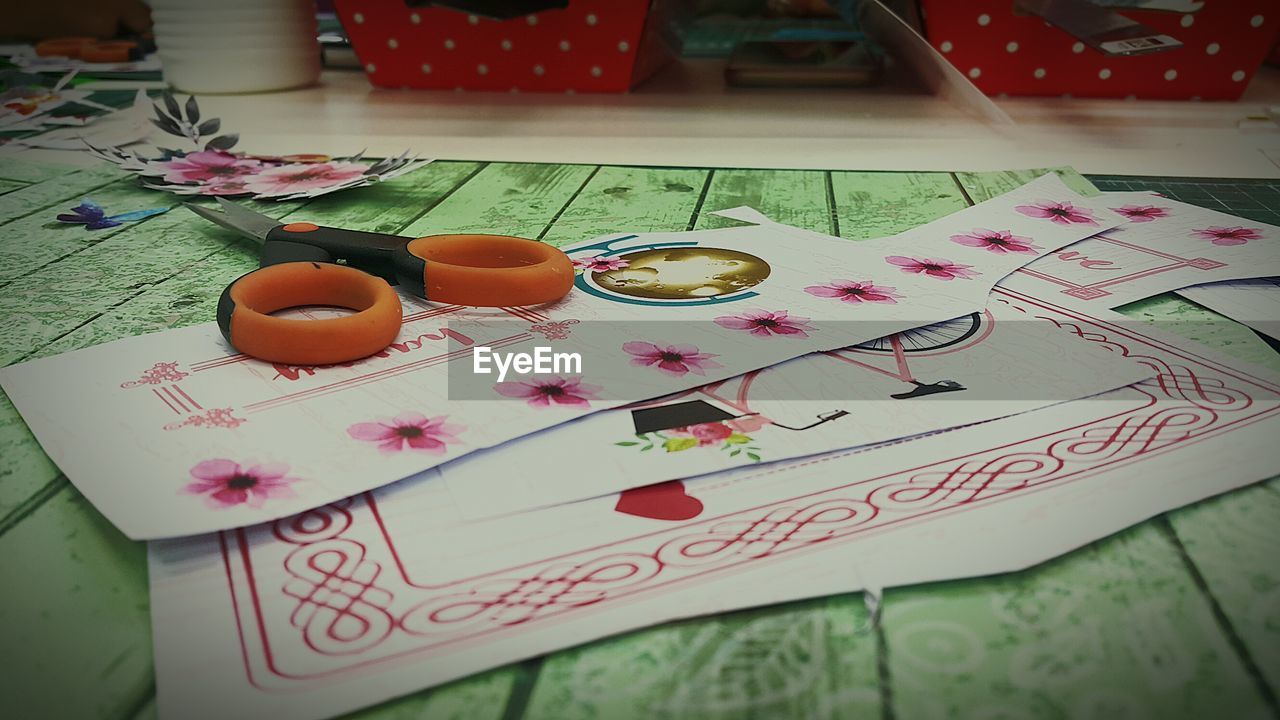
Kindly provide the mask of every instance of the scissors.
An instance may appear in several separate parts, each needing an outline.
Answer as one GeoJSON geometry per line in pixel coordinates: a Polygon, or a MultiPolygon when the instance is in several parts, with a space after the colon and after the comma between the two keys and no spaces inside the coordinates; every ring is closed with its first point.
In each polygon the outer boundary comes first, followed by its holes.
{"type": "Polygon", "coordinates": [[[92,63],[121,63],[139,60],[148,52],[154,51],[154,44],[148,40],[142,39],[137,40],[127,39],[101,41],[91,37],[63,37],[42,41],[34,47],[38,57],[66,57],[92,63]]]}
{"type": "Polygon", "coordinates": [[[189,203],[183,205],[202,217],[261,243],[260,268],[233,281],[221,294],[216,317],[223,336],[238,352],[267,361],[300,365],[324,365],[351,361],[377,353],[393,342],[400,329],[403,308],[389,282],[432,302],[487,307],[509,307],[553,302],[567,295],[573,285],[574,269],[568,257],[558,249],[537,241],[502,235],[456,234],[412,238],[321,226],[310,222],[284,223],[218,197],[222,212],[189,203]],[[333,306],[355,310],[354,314],[331,319],[299,320],[272,316],[278,310],[309,305],[333,306]]]}

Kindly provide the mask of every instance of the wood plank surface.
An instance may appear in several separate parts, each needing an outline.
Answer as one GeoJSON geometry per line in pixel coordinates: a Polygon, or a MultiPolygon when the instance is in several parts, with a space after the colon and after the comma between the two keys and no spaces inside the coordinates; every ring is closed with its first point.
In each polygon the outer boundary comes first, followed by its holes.
{"type": "MultiPolygon", "coordinates": [[[[1273,716],[1280,673],[1280,524],[1280,488],[1275,480],[1146,523],[1027,573],[888,591],[880,626],[873,623],[860,593],[669,624],[510,666],[361,711],[358,718],[533,718],[942,717],[980,712],[1005,717],[1273,716]]],[[[782,222],[859,240],[896,233],[1011,188],[1045,171],[947,174],[646,168],[438,162],[396,181],[301,203],[254,206],[277,217],[410,235],[450,232],[497,232],[567,243],[614,231],[707,228],[734,224],[707,213],[745,203],[782,222]]],[[[145,572],[140,544],[128,542],[79,497],[40,450],[11,406],[0,395],[0,574],[14,591],[0,598],[0,635],[5,647],[37,647],[29,663],[0,674],[0,691],[19,716],[146,718],[154,714],[145,572]]],[[[2,166],[0,202],[0,228],[22,230],[22,243],[0,239],[0,257],[23,269],[0,279],[0,364],[72,350],[121,337],[209,320],[221,287],[256,264],[256,248],[182,210],[92,236],[80,228],[50,227],[51,209],[86,192],[115,205],[172,198],[72,169],[17,164],[2,166]],[[55,189],[58,176],[71,176],[75,193],[55,189]]],[[[1280,363],[1250,332],[1232,324],[1196,339],[1258,362],[1280,363]]],[[[1186,302],[1169,297],[1127,307],[1125,313],[1156,324],[1193,317],[1186,302]]],[[[1087,180],[1063,170],[1067,184],[1086,191],[1087,180]]]]}

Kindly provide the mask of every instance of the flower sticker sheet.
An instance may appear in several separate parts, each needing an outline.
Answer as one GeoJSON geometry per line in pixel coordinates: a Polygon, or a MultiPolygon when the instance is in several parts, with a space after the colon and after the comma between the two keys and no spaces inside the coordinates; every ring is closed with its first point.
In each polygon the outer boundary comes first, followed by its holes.
{"type": "Polygon", "coordinates": [[[153,538],[195,534],[273,520],[399,480],[467,454],[609,407],[699,387],[816,351],[831,350],[979,311],[996,281],[1036,257],[1122,222],[1101,201],[1079,197],[1050,175],[1013,191],[891,239],[854,243],[773,223],[746,208],[732,213],[760,224],[696,232],[610,235],[565,248],[580,269],[574,290],[562,301],[545,307],[482,309],[438,305],[405,297],[403,328],[395,343],[371,358],[338,366],[298,367],[261,362],[230,351],[214,323],[137,337],[3,369],[0,382],[47,453],[96,507],[131,538],[153,538]],[[509,353],[547,345],[583,354],[581,373],[499,378],[471,373],[474,347],[483,346],[509,353]],[[1047,207],[1054,217],[1034,217],[1017,210],[1024,206],[1047,207]]]}
{"type": "Polygon", "coordinates": [[[307,720],[333,715],[510,662],[667,620],[805,597],[1017,570],[1051,558],[1161,512],[1275,475],[1280,466],[1274,440],[1280,429],[1280,377],[1102,310],[1075,310],[1056,301],[996,289],[992,301],[1147,366],[1156,377],[1094,398],[1073,401],[988,423],[869,448],[723,473],[480,522],[460,520],[442,483],[401,483],[258,527],[150,544],[150,569],[160,715],[198,718],[231,715],[307,720]]]}
{"type": "Polygon", "coordinates": [[[980,312],[835,351],[813,354],[659,400],[600,413],[460,458],[439,471],[463,517],[475,519],[528,510],[758,463],[766,463],[891,440],[1002,417],[1127,386],[1151,376],[1152,370],[998,302],[980,312]],[[545,460],[573,446],[574,469],[569,471],[545,460]]]}
{"type": "Polygon", "coordinates": [[[1124,225],[1055,252],[1023,268],[1002,282],[1001,286],[1028,292],[1061,294],[1063,301],[1088,306],[1112,308],[1157,294],[1204,283],[1280,275],[1280,228],[1143,192],[1113,192],[1100,195],[1108,207],[1128,219],[1124,225]]]}

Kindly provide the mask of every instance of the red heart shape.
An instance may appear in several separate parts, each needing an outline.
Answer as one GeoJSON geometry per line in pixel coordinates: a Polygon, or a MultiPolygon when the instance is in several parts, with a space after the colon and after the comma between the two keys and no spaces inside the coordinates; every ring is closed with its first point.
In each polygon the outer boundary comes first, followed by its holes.
{"type": "Polygon", "coordinates": [[[653,519],[674,521],[693,519],[703,512],[702,502],[686,493],[682,481],[676,480],[649,486],[622,491],[615,508],[617,512],[653,519]]]}

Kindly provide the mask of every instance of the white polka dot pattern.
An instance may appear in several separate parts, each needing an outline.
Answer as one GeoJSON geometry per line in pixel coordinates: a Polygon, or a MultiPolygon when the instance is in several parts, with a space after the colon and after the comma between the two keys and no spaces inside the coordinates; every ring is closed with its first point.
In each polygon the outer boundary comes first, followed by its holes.
{"type": "Polygon", "coordinates": [[[926,27],[930,44],[983,91],[992,96],[1041,95],[1146,99],[1237,99],[1258,63],[1271,50],[1267,46],[1277,23],[1270,16],[1278,0],[1215,0],[1203,3],[1172,0],[1139,9],[1136,2],[1104,3],[1108,9],[1149,26],[1151,37],[1173,36],[1184,45],[1180,52],[1149,52],[1121,56],[1112,47],[1092,46],[1035,15],[1011,10],[1008,0],[919,0],[920,12],[930,17],[926,27]],[[1154,12],[1154,5],[1179,6],[1177,12],[1154,12]],[[1191,5],[1198,6],[1193,13],[1184,9],[1191,5]]]}

